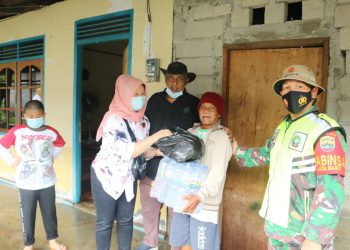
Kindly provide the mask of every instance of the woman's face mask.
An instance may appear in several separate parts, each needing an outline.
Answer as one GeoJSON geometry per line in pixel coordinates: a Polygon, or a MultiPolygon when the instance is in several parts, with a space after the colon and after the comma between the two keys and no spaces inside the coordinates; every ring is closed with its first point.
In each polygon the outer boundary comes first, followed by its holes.
{"type": "Polygon", "coordinates": [[[131,103],[131,107],[133,111],[139,111],[145,104],[146,97],[143,95],[144,96],[140,96],[132,97],[131,103]]]}

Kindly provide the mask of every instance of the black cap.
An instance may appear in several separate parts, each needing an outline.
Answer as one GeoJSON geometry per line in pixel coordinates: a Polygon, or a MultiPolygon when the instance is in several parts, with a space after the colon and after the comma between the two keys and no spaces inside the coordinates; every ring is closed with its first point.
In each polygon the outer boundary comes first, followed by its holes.
{"type": "Polygon", "coordinates": [[[167,69],[160,68],[164,75],[167,74],[183,74],[187,75],[188,81],[188,82],[192,82],[196,78],[196,74],[192,72],[188,72],[187,70],[187,66],[184,64],[180,62],[173,62],[168,65],[167,69]]]}

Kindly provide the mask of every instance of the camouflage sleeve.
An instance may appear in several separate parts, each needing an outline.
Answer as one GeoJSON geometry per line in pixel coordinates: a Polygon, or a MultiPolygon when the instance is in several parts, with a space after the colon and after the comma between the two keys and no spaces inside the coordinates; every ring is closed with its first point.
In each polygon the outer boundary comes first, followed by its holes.
{"type": "Polygon", "coordinates": [[[344,194],[343,177],[340,175],[323,175],[317,177],[317,186],[308,216],[303,226],[303,235],[310,240],[324,244],[329,244],[334,239],[336,227],[339,221],[341,208],[344,201],[344,194]]]}
{"type": "Polygon", "coordinates": [[[345,192],[344,191],[344,180],[342,168],[345,168],[345,156],[346,144],[342,136],[334,131],[321,137],[315,148],[317,182],[313,200],[311,204],[310,210],[303,226],[303,235],[310,240],[325,244],[330,244],[335,237],[335,230],[340,218],[341,207],[344,201],[345,192]],[[329,159],[339,159],[334,162],[329,159]],[[332,136],[335,140],[330,140],[332,136]],[[322,138],[325,140],[322,142],[322,138]]]}
{"type": "Polygon", "coordinates": [[[236,150],[235,155],[236,160],[239,166],[242,167],[249,167],[264,166],[269,164],[270,158],[271,143],[271,139],[268,139],[264,147],[255,147],[251,148],[245,147],[240,147],[236,150]]]}

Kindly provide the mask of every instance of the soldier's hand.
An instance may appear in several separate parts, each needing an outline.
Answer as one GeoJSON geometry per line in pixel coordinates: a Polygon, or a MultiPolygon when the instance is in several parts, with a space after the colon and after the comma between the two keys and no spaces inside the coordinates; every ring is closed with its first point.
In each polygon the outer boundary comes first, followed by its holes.
{"type": "Polygon", "coordinates": [[[232,152],[234,156],[238,148],[239,147],[237,142],[235,138],[232,138],[232,152]]]}
{"type": "Polygon", "coordinates": [[[227,135],[228,135],[230,142],[232,142],[233,138],[233,134],[231,130],[228,128],[224,126],[222,128],[227,135]]]}
{"type": "Polygon", "coordinates": [[[322,250],[322,245],[320,243],[314,242],[306,238],[305,239],[302,245],[301,250],[322,250]]]}

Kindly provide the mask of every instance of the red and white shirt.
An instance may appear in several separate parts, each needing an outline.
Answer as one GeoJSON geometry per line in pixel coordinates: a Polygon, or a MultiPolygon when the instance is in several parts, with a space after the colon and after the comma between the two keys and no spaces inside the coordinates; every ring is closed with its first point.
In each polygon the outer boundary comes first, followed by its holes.
{"type": "Polygon", "coordinates": [[[10,150],[11,146],[14,146],[18,157],[20,158],[20,162],[16,169],[16,176],[15,178],[17,187],[22,189],[35,190],[46,188],[52,186],[56,183],[56,177],[53,166],[53,160],[61,151],[65,143],[64,139],[61,136],[54,128],[47,126],[43,131],[36,131],[29,128],[25,125],[17,125],[7,132],[0,140],[0,155],[5,162],[12,167],[16,159],[12,154],[10,150]]]}

